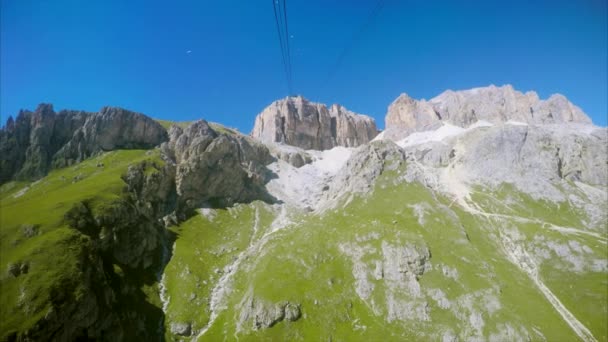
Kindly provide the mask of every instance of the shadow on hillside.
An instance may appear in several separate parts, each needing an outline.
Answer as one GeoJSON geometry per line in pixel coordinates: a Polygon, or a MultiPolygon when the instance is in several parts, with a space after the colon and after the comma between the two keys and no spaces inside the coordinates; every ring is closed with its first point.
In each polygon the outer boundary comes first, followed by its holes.
{"type": "Polygon", "coordinates": [[[165,268],[172,256],[172,246],[178,235],[170,230],[165,230],[166,235],[162,245],[156,256],[155,264],[145,269],[129,267],[115,264],[110,261],[104,261],[104,267],[110,280],[111,286],[116,296],[115,304],[112,308],[115,314],[119,315],[119,323],[120,329],[124,334],[124,340],[133,341],[137,340],[156,341],[165,341],[165,315],[162,309],[162,298],[160,294],[160,280],[165,268]]]}

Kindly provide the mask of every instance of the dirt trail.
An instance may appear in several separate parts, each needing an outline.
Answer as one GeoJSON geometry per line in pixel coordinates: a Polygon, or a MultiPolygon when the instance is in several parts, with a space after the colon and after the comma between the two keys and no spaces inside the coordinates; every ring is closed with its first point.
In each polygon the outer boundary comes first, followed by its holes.
{"type": "Polygon", "coordinates": [[[538,274],[537,266],[527,252],[522,246],[517,244],[504,234],[500,234],[501,241],[510,260],[527,274],[554,308],[562,317],[572,329],[583,341],[588,342],[597,341],[592,334],[561,302],[541,280],[538,274]]]}
{"type": "MultiPolygon", "coordinates": [[[[498,230],[499,235],[501,242],[508,257],[516,266],[526,273],[549,302],[576,334],[585,342],[592,342],[597,341],[590,331],[574,316],[541,280],[538,273],[538,268],[536,264],[522,245],[516,243],[505,234],[498,230]]],[[[606,240],[602,237],[594,233],[567,227],[561,227],[539,220],[534,220],[516,216],[501,214],[488,213],[482,210],[476,203],[472,202],[463,207],[467,211],[472,214],[482,216],[488,218],[503,218],[515,220],[521,222],[527,222],[540,224],[544,227],[547,226],[551,229],[559,231],[563,233],[583,234],[595,237],[605,244],[606,240]]]]}

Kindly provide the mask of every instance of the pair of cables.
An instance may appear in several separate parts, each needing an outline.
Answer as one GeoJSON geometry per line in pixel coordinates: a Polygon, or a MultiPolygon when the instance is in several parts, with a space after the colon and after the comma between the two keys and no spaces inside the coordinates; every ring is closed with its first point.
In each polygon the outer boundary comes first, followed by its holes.
{"type": "Polygon", "coordinates": [[[289,94],[291,95],[293,90],[292,85],[292,76],[291,57],[289,40],[290,36],[289,35],[286,5],[286,0],[272,0],[275,20],[282,57],[283,66],[287,83],[289,94]]]}
{"type": "MultiPolygon", "coordinates": [[[[286,4],[286,0],[272,0],[275,20],[281,52],[283,65],[289,94],[293,94],[292,73],[290,46],[290,37],[288,27],[286,4]]],[[[373,22],[375,18],[381,10],[384,5],[384,0],[377,0],[376,4],[361,27],[356,31],[347,45],[343,49],[338,56],[336,62],[330,70],[323,86],[326,86],[331,80],[336,72],[341,66],[343,61],[347,55],[358,42],[373,22]]]]}

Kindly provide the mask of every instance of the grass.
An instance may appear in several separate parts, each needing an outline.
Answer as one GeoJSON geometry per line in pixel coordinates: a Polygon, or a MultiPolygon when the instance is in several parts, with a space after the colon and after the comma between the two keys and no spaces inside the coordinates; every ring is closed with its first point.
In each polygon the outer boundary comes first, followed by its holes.
{"type": "MultiPolygon", "coordinates": [[[[506,257],[499,235],[504,223],[470,214],[456,207],[449,207],[450,201],[433,193],[418,183],[396,183],[396,175],[386,172],[370,195],[356,198],[343,209],[328,212],[321,216],[305,215],[273,235],[258,253],[244,260],[232,279],[233,289],[226,298],[225,308],[201,340],[275,341],[279,340],[388,341],[441,339],[444,333],[451,332],[466,339],[479,334],[470,324],[470,316],[479,313],[484,321],[480,334],[486,338],[493,335],[500,339],[516,338],[498,335],[509,327],[522,337],[552,340],[578,340],[576,335],[535,286],[532,280],[506,257]],[[375,263],[382,260],[382,243],[397,246],[412,245],[428,247],[431,252],[430,267],[420,279],[422,298],[413,297],[405,290],[393,290],[384,279],[376,280],[372,275],[375,263]],[[244,302],[250,297],[269,303],[287,301],[301,305],[303,318],[295,322],[281,322],[268,329],[254,330],[251,320],[238,325],[244,302]],[[389,294],[413,304],[428,303],[431,321],[426,322],[414,319],[387,321],[389,294]],[[344,251],[363,248],[364,252],[359,261],[368,269],[367,281],[374,286],[369,298],[363,300],[356,292],[357,283],[353,270],[358,260],[344,251]],[[453,306],[448,309],[442,308],[430,296],[430,289],[440,289],[453,306]],[[421,225],[412,205],[422,205],[426,208],[425,222],[421,225]],[[456,280],[447,276],[441,271],[444,265],[458,272],[456,280]]],[[[227,220],[211,222],[200,217],[181,227],[176,249],[181,258],[174,272],[188,266],[191,273],[180,281],[180,287],[167,283],[170,293],[182,293],[185,280],[190,278],[205,279],[208,283],[201,288],[203,299],[192,308],[182,299],[177,305],[184,321],[195,321],[194,328],[200,328],[208,319],[209,313],[205,295],[220,277],[208,272],[215,267],[227,264],[229,260],[197,253],[199,269],[193,269],[188,245],[202,253],[205,248],[218,249],[216,230],[230,237],[237,231],[249,236],[254,219],[250,210],[235,211],[237,227],[227,220]]],[[[608,316],[605,310],[605,273],[576,275],[566,271],[552,275],[542,269],[542,276],[545,281],[581,321],[591,329],[599,340],[604,339],[601,325],[608,316]],[[568,294],[553,281],[559,277],[577,286],[568,294]],[[583,300],[580,310],[571,305],[576,300],[583,300]]],[[[504,189],[502,193],[477,194],[476,199],[495,212],[508,211],[513,215],[550,220],[557,224],[580,225],[577,214],[566,210],[567,215],[556,218],[555,213],[566,209],[547,202],[536,202],[522,194],[504,189]],[[515,209],[504,206],[499,196],[515,196],[526,204],[515,209]]],[[[537,233],[547,233],[541,225],[519,226],[517,222],[507,222],[523,232],[528,242],[537,233]]],[[[241,237],[231,241],[242,247],[247,239],[241,237]]],[[[548,237],[562,236],[555,232],[549,232],[548,237]]]]}
{"type": "Polygon", "coordinates": [[[124,186],[121,176],[131,164],[147,160],[161,162],[157,151],[131,150],[123,150],[105,153],[74,166],[52,171],[49,175],[34,183],[16,182],[5,184],[0,189],[0,266],[2,270],[0,282],[0,337],[5,338],[10,332],[21,332],[32,328],[47,312],[59,294],[66,296],[65,301],[77,301],[85,290],[86,276],[83,272],[84,263],[91,250],[91,240],[77,231],[66,226],[63,220],[64,214],[77,203],[86,200],[92,200],[98,203],[107,203],[118,199],[124,186]],[[29,267],[28,273],[15,277],[8,274],[7,269],[10,264],[28,263],[29,267]],[[36,227],[38,233],[30,237],[24,233],[24,225],[36,227]],[[22,191],[22,196],[15,196],[22,191]]]}
{"type": "Polygon", "coordinates": [[[206,307],[214,285],[222,275],[225,266],[231,263],[239,254],[246,250],[255,232],[253,227],[257,217],[260,232],[269,225],[272,217],[272,207],[262,202],[254,202],[250,204],[240,204],[228,209],[211,209],[208,217],[198,214],[176,227],[171,228],[176,233],[177,239],[174,245],[172,258],[165,268],[164,277],[165,286],[168,290],[169,303],[167,313],[167,321],[192,323],[193,329],[200,329],[208,322],[210,311],[206,307]]]}
{"type": "Polygon", "coordinates": [[[167,130],[169,130],[171,126],[176,125],[181,128],[183,129],[185,128],[194,122],[195,121],[178,121],[180,122],[165,120],[155,119],[161,126],[167,130]]]}
{"type": "MultiPolygon", "coordinates": [[[[223,209],[205,210],[170,230],[176,235],[171,259],[164,269],[164,286],[168,300],[165,322],[165,339],[170,340],[182,339],[170,333],[170,323],[190,323],[195,332],[208,325],[211,314],[209,303],[213,292],[224,273],[232,271],[218,316],[201,340],[275,341],[279,340],[386,341],[419,340],[441,340],[446,333],[452,333],[464,340],[482,336],[487,339],[511,328],[514,334],[533,340],[578,340],[576,335],[535,286],[530,277],[507,258],[501,235],[516,230],[520,237],[517,242],[531,254],[539,267],[541,279],[579,320],[589,328],[598,340],[607,340],[608,298],[608,273],[585,268],[575,273],[570,263],[552,250],[549,258],[539,258],[539,248],[547,248],[547,242],[566,244],[574,241],[589,249],[580,255],[585,264],[608,259],[607,246],[585,235],[566,235],[549,229],[542,222],[583,229],[586,216],[568,204],[535,200],[507,185],[493,191],[477,187],[472,198],[484,211],[534,220],[530,222],[506,218],[488,218],[471,214],[420,184],[398,181],[400,170],[385,171],[370,194],[356,197],[343,208],[328,211],[321,215],[289,211],[290,223],[278,231],[271,230],[280,214],[279,208],[259,201],[223,209]],[[374,275],[376,264],[383,264],[385,247],[414,246],[419,249],[429,248],[431,255],[427,269],[419,279],[420,296],[374,275]],[[281,321],[269,329],[254,330],[251,318],[241,322],[241,315],[249,298],[271,304],[286,301],[301,305],[302,318],[294,322],[281,321]],[[395,298],[396,304],[412,305],[404,319],[386,320],[392,307],[389,298],[395,298]],[[363,278],[370,286],[369,297],[362,298],[356,289],[363,278]],[[441,307],[431,294],[440,291],[450,303],[450,308],[441,307]],[[407,316],[418,309],[428,310],[429,322],[407,316]],[[477,314],[484,320],[478,331],[470,322],[477,314]],[[457,277],[444,273],[444,269],[456,270],[457,277]]],[[[160,162],[158,152],[130,150],[106,153],[74,166],[52,172],[36,183],[12,182],[0,187],[0,295],[0,338],[12,332],[28,330],[46,315],[57,295],[75,301],[89,291],[80,261],[90,253],[92,240],[65,225],[63,215],[75,204],[88,199],[101,209],[119,199],[124,184],[120,177],[131,164],[149,160],[160,162]],[[28,273],[15,278],[7,274],[9,264],[29,264],[28,273]],[[24,224],[36,227],[40,234],[29,237],[24,232],[24,224]]],[[[134,293],[119,298],[127,311],[149,312],[145,328],[152,332],[162,315],[156,278],[147,273],[136,273],[114,264],[110,280],[138,288],[134,293]]],[[[213,128],[227,135],[235,132],[212,124],[213,128]]],[[[495,338],[505,340],[518,338],[512,335],[495,338]]]]}

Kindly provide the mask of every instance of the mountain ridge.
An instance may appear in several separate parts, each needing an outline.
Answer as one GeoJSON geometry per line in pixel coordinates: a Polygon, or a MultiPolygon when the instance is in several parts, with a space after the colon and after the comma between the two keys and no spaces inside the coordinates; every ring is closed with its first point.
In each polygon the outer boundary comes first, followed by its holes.
{"type": "MultiPolygon", "coordinates": [[[[59,339],[94,338],[105,340],[213,340],[231,338],[249,340],[456,340],[606,340],[608,256],[605,251],[608,216],[608,130],[585,122],[523,122],[500,116],[469,119],[470,110],[429,126],[410,109],[411,125],[399,134],[359,135],[344,128],[341,140],[329,130],[292,140],[267,142],[203,120],[180,125],[148,125],[159,143],[146,149],[123,149],[137,147],[138,130],[120,130],[98,118],[126,117],[149,122],[149,118],[110,108],[96,114],[74,112],[75,124],[51,144],[44,145],[51,125],[36,119],[25,137],[32,146],[50,146],[45,155],[53,156],[66,149],[75,162],[55,165],[26,152],[4,158],[49,167],[32,176],[38,181],[12,180],[0,185],[0,267],[1,306],[0,337],[9,340],[42,340],[53,334],[59,339]],[[112,151],[105,151],[103,143],[114,134],[112,151]],[[65,256],[62,263],[55,263],[54,255],[65,256]]],[[[301,114],[310,106],[312,120],[322,113],[354,117],[339,106],[307,105],[301,97],[301,114]]],[[[13,121],[10,135],[3,129],[0,142],[19,137],[13,121]]],[[[40,107],[40,118],[52,117],[48,107],[40,107]]],[[[498,97],[485,104],[504,110],[498,97]]],[[[280,117],[282,112],[273,110],[269,118],[280,117]]],[[[305,129],[322,127],[314,122],[305,129]]],[[[452,108],[471,108],[458,103],[452,108]]]]}

